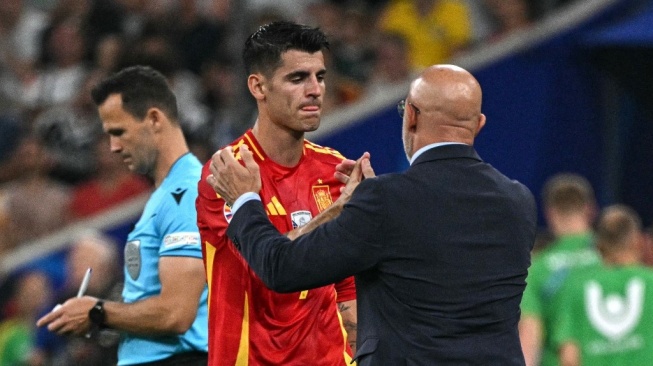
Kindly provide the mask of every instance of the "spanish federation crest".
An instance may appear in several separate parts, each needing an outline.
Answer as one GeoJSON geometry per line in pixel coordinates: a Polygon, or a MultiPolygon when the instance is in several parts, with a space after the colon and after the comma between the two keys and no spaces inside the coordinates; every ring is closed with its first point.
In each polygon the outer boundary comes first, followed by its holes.
{"type": "Polygon", "coordinates": [[[321,212],[330,206],[333,202],[329,187],[328,185],[318,185],[312,187],[313,194],[318,210],[321,212]]]}
{"type": "Polygon", "coordinates": [[[137,280],[139,276],[141,267],[140,241],[141,240],[134,240],[126,243],[124,251],[124,257],[125,265],[127,272],[132,279],[133,280],[137,280]]]}
{"type": "Polygon", "coordinates": [[[312,215],[310,211],[298,211],[291,213],[291,218],[293,229],[295,229],[304,225],[310,221],[312,217],[312,215]]]}

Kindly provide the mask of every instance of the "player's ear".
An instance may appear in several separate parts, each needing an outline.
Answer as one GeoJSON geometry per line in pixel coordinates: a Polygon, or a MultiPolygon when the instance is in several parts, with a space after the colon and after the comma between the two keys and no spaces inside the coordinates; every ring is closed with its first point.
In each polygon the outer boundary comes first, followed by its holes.
{"type": "Polygon", "coordinates": [[[248,87],[250,92],[256,100],[263,100],[265,97],[265,84],[266,80],[264,76],[258,73],[249,75],[248,80],[248,87]]]}

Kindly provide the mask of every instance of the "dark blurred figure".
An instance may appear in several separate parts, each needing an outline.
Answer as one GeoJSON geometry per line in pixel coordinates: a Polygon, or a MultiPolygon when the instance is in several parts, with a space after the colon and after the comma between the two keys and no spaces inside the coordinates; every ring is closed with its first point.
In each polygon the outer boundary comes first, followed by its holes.
{"type": "Polygon", "coordinates": [[[38,111],[44,108],[71,102],[82,85],[87,72],[87,41],[77,18],[68,18],[58,23],[54,24],[49,32],[44,35],[44,62],[39,68],[37,78],[26,87],[23,101],[30,109],[38,111]]]}
{"type": "Polygon", "coordinates": [[[488,40],[491,42],[497,41],[505,37],[527,29],[532,26],[539,15],[534,4],[533,0],[484,0],[484,4],[493,22],[493,30],[490,35],[488,40]]]}
{"type": "Polygon", "coordinates": [[[26,85],[32,81],[35,76],[35,67],[39,54],[41,33],[47,25],[47,15],[31,7],[29,1],[19,0],[2,0],[0,4],[0,117],[8,113],[17,114],[22,107],[22,93],[26,85]]]}
{"type": "Polygon", "coordinates": [[[0,324],[0,365],[5,366],[41,365],[42,363],[33,357],[36,327],[35,322],[39,314],[50,301],[51,292],[50,283],[45,275],[37,271],[30,271],[18,274],[12,281],[14,285],[13,293],[8,304],[2,309],[6,318],[0,324]]]}
{"type": "Polygon", "coordinates": [[[178,1],[178,9],[172,15],[175,21],[171,23],[174,30],[170,33],[175,44],[181,55],[181,63],[182,67],[189,70],[198,75],[201,73],[202,65],[213,55],[220,51],[224,52],[226,29],[225,25],[214,20],[212,21],[201,13],[197,0],[182,0],[178,1]]]}
{"type": "Polygon", "coordinates": [[[414,75],[410,63],[408,45],[406,40],[401,34],[389,32],[381,34],[377,43],[376,49],[375,60],[371,76],[366,85],[365,96],[371,96],[384,93],[390,88],[398,86],[407,83],[414,75]]]}
{"type": "Polygon", "coordinates": [[[8,222],[4,232],[0,232],[0,236],[4,239],[0,246],[0,252],[10,249],[27,241],[41,237],[63,227],[64,221],[64,213],[68,205],[69,191],[67,186],[51,178],[49,174],[54,164],[52,157],[45,149],[43,142],[33,134],[29,134],[22,139],[12,157],[12,164],[16,167],[20,174],[13,180],[0,187],[0,195],[2,203],[0,208],[8,218],[8,222]]]}
{"type": "Polygon", "coordinates": [[[146,27],[144,34],[136,43],[129,45],[125,51],[125,56],[120,65],[120,69],[130,66],[141,65],[147,65],[161,72],[169,81],[172,91],[176,95],[179,112],[179,118],[183,131],[187,134],[193,134],[203,130],[211,120],[211,110],[201,102],[202,92],[200,77],[184,67],[181,54],[176,46],[167,36],[165,30],[161,28],[162,25],[156,22],[149,22],[146,27]]]}
{"type": "Polygon", "coordinates": [[[118,70],[119,64],[124,57],[125,47],[125,43],[123,37],[117,34],[112,34],[101,38],[95,46],[94,51],[94,66],[97,72],[107,75],[118,70]]]}
{"type": "Polygon", "coordinates": [[[241,79],[238,66],[235,61],[228,57],[217,54],[203,65],[201,76],[202,96],[201,102],[211,110],[211,120],[205,128],[189,134],[189,141],[190,147],[202,162],[208,160],[217,148],[224,146],[246,131],[253,123],[256,118],[256,108],[253,98],[241,95],[242,89],[235,87],[241,79]],[[199,148],[209,148],[200,152],[199,148]],[[208,157],[204,160],[201,157],[208,157]]]}
{"type": "Polygon", "coordinates": [[[643,234],[642,257],[642,264],[653,267],[653,226],[649,226],[643,230],[643,234]]]}
{"type": "Polygon", "coordinates": [[[340,18],[341,24],[341,28],[339,37],[335,39],[330,48],[333,55],[333,65],[335,72],[353,81],[362,85],[368,80],[371,72],[374,59],[373,38],[373,20],[364,9],[351,7],[343,10],[344,17],[340,18]]]}

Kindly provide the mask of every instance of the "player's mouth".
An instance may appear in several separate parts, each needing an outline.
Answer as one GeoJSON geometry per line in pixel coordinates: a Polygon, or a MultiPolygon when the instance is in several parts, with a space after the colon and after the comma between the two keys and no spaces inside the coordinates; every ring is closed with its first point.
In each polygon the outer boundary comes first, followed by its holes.
{"type": "Polygon", "coordinates": [[[320,105],[310,104],[309,105],[305,105],[301,106],[301,110],[305,112],[314,113],[315,113],[319,112],[321,108],[320,105]]]}

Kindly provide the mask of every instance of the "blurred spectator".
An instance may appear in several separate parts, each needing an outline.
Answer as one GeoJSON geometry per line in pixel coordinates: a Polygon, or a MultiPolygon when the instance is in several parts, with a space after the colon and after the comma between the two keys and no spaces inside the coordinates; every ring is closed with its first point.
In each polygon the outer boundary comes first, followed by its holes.
{"type": "Polygon", "coordinates": [[[210,123],[204,128],[188,134],[189,147],[202,162],[202,157],[210,156],[219,148],[229,143],[251,126],[256,118],[254,100],[249,96],[245,97],[241,95],[242,88],[234,87],[239,83],[240,75],[237,70],[238,64],[230,58],[222,55],[217,55],[210,60],[204,63],[201,74],[202,92],[201,102],[210,108],[212,112],[210,123]],[[202,144],[208,151],[198,151],[202,144]]]}
{"type": "MultiPolygon", "coordinates": [[[[116,300],[120,299],[121,285],[118,281],[120,269],[118,246],[111,238],[97,231],[89,230],[78,235],[71,246],[67,255],[66,264],[66,280],[63,288],[58,293],[55,300],[47,310],[48,311],[57,304],[76,296],[85,273],[88,268],[92,268],[92,273],[86,293],[87,295],[116,300]]],[[[94,332],[91,338],[60,337],[44,328],[37,329],[36,349],[32,353],[32,359],[39,360],[45,364],[55,366],[104,366],[115,365],[117,361],[117,351],[118,333],[107,329],[94,332]]]]}
{"type": "Polygon", "coordinates": [[[197,0],[180,0],[178,3],[178,8],[171,16],[175,19],[171,23],[173,29],[171,33],[174,43],[181,56],[181,66],[186,69],[191,71],[197,75],[200,75],[202,64],[208,60],[211,56],[219,52],[225,52],[226,46],[225,38],[226,32],[225,25],[215,21],[211,21],[203,16],[197,0]]]}
{"type": "Polygon", "coordinates": [[[550,337],[554,319],[551,308],[552,299],[559,289],[570,269],[594,265],[599,262],[599,256],[595,249],[592,226],[596,212],[596,202],[594,192],[589,182],[583,177],[577,174],[561,173],[549,178],[545,183],[542,193],[543,210],[549,231],[556,237],[548,246],[533,256],[527,279],[527,284],[521,303],[521,317],[519,325],[520,338],[527,365],[557,365],[557,353],[550,337]]]}
{"type": "Polygon", "coordinates": [[[412,79],[413,74],[409,59],[407,40],[401,34],[388,32],[381,34],[377,43],[375,61],[371,75],[366,85],[366,89],[365,94],[368,96],[383,93],[390,88],[403,84],[412,79]]]}
{"type": "Polygon", "coordinates": [[[86,41],[82,33],[78,19],[71,18],[54,25],[44,41],[44,51],[48,61],[39,72],[37,78],[26,86],[23,98],[25,105],[31,109],[36,110],[72,101],[84,81],[87,71],[85,60],[86,56],[86,41]]]}
{"type": "Polygon", "coordinates": [[[6,183],[0,189],[0,197],[4,198],[0,207],[8,211],[9,222],[5,232],[0,236],[4,236],[5,241],[1,243],[3,249],[12,248],[19,244],[42,236],[62,227],[69,198],[69,192],[67,187],[49,177],[49,173],[53,165],[52,160],[45,150],[42,142],[33,135],[28,135],[22,139],[12,158],[15,166],[20,168],[21,175],[14,180],[6,183]]]}
{"type": "Polygon", "coordinates": [[[327,36],[330,42],[330,43],[340,38],[343,27],[343,20],[344,16],[343,11],[343,6],[327,0],[328,1],[311,1],[304,9],[302,23],[312,25],[320,28],[327,36]]]}
{"type": "Polygon", "coordinates": [[[151,190],[151,184],[143,177],[130,172],[123,163],[120,156],[110,151],[108,135],[103,134],[96,139],[94,153],[96,164],[96,170],[92,178],[79,184],[72,188],[68,216],[69,220],[77,220],[97,214],[129,199],[151,190]]]}
{"type": "Polygon", "coordinates": [[[150,23],[147,28],[143,37],[136,43],[127,49],[125,58],[121,64],[120,68],[137,65],[146,65],[158,70],[166,76],[177,99],[180,123],[185,133],[194,133],[205,128],[211,119],[211,111],[207,106],[201,103],[202,93],[201,83],[199,77],[183,67],[181,63],[180,54],[171,41],[157,23],[150,23]]]}
{"type": "Polygon", "coordinates": [[[493,30],[493,26],[487,9],[483,1],[475,0],[461,0],[464,1],[469,11],[470,21],[472,27],[471,46],[475,46],[483,43],[489,36],[493,30]]]}
{"type": "Polygon", "coordinates": [[[20,139],[23,127],[23,120],[14,116],[0,114],[0,183],[1,183],[14,178],[13,171],[6,169],[8,163],[20,139]]]}
{"type": "Polygon", "coordinates": [[[125,45],[123,39],[119,35],[111,34],[100,39],[95,48],[94,53],[94,65],[96,70],[106,75],[111,73],[117,71],[120,63],[124,56],[125,45]]]}
{"type": "Polygon", "coordinates": [[[559,351],[561,365],[567,366],[589,365],[593,366],[642,365],[649,364],[653,358],[653,322],[650,316],[653,312],[653,270],[641,265],[641,245],[642,235],[640,218],[631,208],[623,205],[614,205],[604,209],[598,221],[596,232],[596,242],[602,258],[601,264],[571,271],[554,302],[555,325],[551,330],[554,343],[559,351]]]}
{"type": "Polygon", "coordinates": [[[51,107],[38,114],[34,122],[33,130],[48,157],[50,165],[48,175],[66,184],[74,184],[85,178],[89,173],[92,166],[91,144],[93,131],[80,118],[69,104],[56,107],[51,107]]]}
{"type": "MultiPolygon", "coordinates": [[[[288,0],[246,0],[246,9],[248,13],[260,14],[263,9],[275,8],[274,12],[283,15],[284,20],[295,21],[301,21],[305,16],[308,7],[315,3],[325,2],[322,0],[306,0],[302,1],[288,0]]],[[[268,23],[260,23],[264,25],[268,23]]]]}
{"type": "Polygon", "coordinates": [[[39,55],[41,33],[47,25],[47,15],[29,6],[27,1],[21,0],[2,0],[0,4],[0,116],[10,112],[16,113],[22,106],[21,99],[23,85],[35,77],[34,68],[39,55]]]}
{"type": "Polygon", "coordinates": [[[533,0],[484,0],[484,3],[494,23],[494,29],[488,40],[492,42],[496,41],[504,37],[529,28],[534,22],[536,18],[536,11],[533,4],[533,0]]]}
{"type": "Polygon", "coordinates": [[[643,234],[642,256],[642,263],[648,266],[653,267],[653,226],[649,226],[643,231],[644,235],[643,234]]]}
{"type": "Polygon", "coordinates": [[[330,49],[333,56],[333,71],[346,78],[360,84],[361,89],[370,75],[374,58],[373,40],[373,23],[366,13],[363,9],[351,7],[344,10],[341,19],[341,29],[338,37],[332,40],[330,49]]]}
{"type": "MultiPolygon", "coordinates": [[[[120,27],[122,35],[123,35],[128,43],[132,43],[141,38],[144,30],[149,19],[148,12],[148,1],[144,0],[115,0],[122,12],[121,22],[120,27]]],[[[149,3],[158,3],[158,1],[149,1],[149,3]]]]}
{"type": "Polygon", "coordinates": [[[385,31],[392,31],[402,34],[407,39],[409,46],[411,63],[414,69],[420,69],[431,65],[445,62],[451,57],[468,46],[472,40],[472,29],[469,10],[464,2],[453,0],[391,0],[383,10],[379,22],[379,29],[385,31]]]}
{"type": "Polygon", "coordinates": [[[51,294],[50,283],[45,275],[37,271],[23,273],[18,275],[10,302],[3,310],[10,313],[0,324],[0,366],[9,366],[32,365],[30,357],[34,347],[36,327],[35,323],[39,314],[49,302],[51,294]]]}

